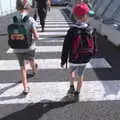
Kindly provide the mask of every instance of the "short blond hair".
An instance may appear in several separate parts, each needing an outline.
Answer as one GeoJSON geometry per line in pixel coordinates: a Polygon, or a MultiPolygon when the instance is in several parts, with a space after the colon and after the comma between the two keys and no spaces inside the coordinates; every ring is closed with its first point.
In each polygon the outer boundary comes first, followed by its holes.
{"type": "Polygon", "coordinates": [[[29,9],[31,7],[29,1],[27,0],[25,3],[25,0],[17,0],[16,3],[16,9],[18,10],[29,9]]]}

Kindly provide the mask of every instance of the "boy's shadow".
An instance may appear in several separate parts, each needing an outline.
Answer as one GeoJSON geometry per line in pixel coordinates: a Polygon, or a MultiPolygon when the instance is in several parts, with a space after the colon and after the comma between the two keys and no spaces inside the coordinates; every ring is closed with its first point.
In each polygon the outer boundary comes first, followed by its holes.
{"type": "Polygon", "coordinates": [[[25,120],[27,118],[29,120],[36,120],[40,119],[43,115],[51,110],[56,108],[60,108],[70,104],[75,103],[75,101],[71,100],[70,99],[67,95],[65,96],[61,99],[61,100],[57,102],[58,101],[44,100],[43,100],[38,103],[32,104],[33,103],[27,104],[29,105],[25,108],[19,111],[13,113],[1,119],[2,120],[21,120],[21,119],[25,120]]]}

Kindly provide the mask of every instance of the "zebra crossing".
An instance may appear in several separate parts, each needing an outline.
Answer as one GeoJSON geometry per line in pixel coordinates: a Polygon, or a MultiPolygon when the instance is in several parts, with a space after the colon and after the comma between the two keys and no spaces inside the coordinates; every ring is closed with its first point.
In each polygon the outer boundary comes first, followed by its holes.
{"type": "MultiPolygon", "coordinates": [[[[65,70],[60,67],[60,56],[57,58],[48,58],[51,56],[48,54],[45,59],[41,58],[41,53],[46,54],[46,53],[56,54],[60,53],[62,49],[62,45],[63,41],[68,29],[69,29],[69,24],[71,24],[71,20],[65,20],[65,19],[59,9],[55,9],[57,10],[51,10],[48,14],[46,21],[45,30],[45,32],[40,32],[41,28],[39,24],[39,20],[37,20],[38,24],[37,29],[39,33],[40,38],[37,42],[36,53],[40,55],[39,56],[36,60],[38,64],[38,70],[47,70],[49,71],[54,70],[58,70],[62,71],[65,70]],[[50,14],[54,14],[54,16],[52,15],[50,14]]],[[[59,81],[59,77],[57,82],[46,81],[48,82],[38,82],[40,81],[34,82],[29,82],[30,86],[30,92],[27,97],[24,98],[20,96],[20,91],[22,90],[22,86],[19,82],[19,84],[15,83],[0,83],[0,104],[14,104],[18,103],[22,104],[29,103],[34,103],[41,102],[45,99],[48,99],[54,101],[61,101],[61,100],[66,94],[69,87],[69,82],[67,81],[59,81]]],[[[120,85],[120,81],[115,81],[117,80],[111,81],[112,80],[106,81],[97,80],[97,79],[93,81],[84,81],[83,87],[81,91],[80,97],[80,101],[97,101],[116,100],[120,100],[120,89],[119,91],[120,85]]],[[[111,69],[112,67],[111,65],[106,59],[102,58],[94,58],[87,64],[87,68],[90,69],[111,69]]],[[[5,71],[3,72],[10,71],[15,71],[20,69],[19,66],[18,62],[15,58],[14,60],[0,60],[0,71],[5,71]]],[[[11,55],[14,51],[10,48],[5,53],[11,55]]],[[[30,68],[29,64],[27,67],[30,68]]],[[[46,77],[47,75],[49,73],[46,73],[46,77]]],[[[41,77],[38,78],[41,79],[41,77]]]]}

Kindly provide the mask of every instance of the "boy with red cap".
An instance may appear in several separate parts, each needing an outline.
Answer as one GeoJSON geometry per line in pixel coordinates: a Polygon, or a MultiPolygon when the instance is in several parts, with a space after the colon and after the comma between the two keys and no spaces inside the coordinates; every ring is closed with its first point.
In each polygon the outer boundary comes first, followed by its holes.
{"type": "MultiPolygon", "coordinates": [[[[79,100],[79,95],[82,84],[83,79],[84,77],[84,73],[86,65],[86,63],[88,63],[91,58],[92,57],[86,57],[83,61],[83,56],[79,59],[75,59],[74,55],[73,54],[73,49],[72,49],[73,47],[78,50],[79,48],[80,42],[79,42],[74,45],[75,39],[75,38],[77,34],[80,30],[86,30],[88,29],[92,34],[93,30],[87,23],[88,19],[89,8],[88,5],[82,2],[77,4],[76,4],[74,8],[73,9],[73,13],[75,20],[76,18],[76,23],[72,25],[68,31],[66,36],[65,37],[64,41],[63,46],[61,57],[61,67],[64,67],[65,64],[67,64],[67,60],[69,59],[69,73],[70,85],[70,89],[68,91],[68,95],[76,97],[74,98],[78,100],[79,100]],[[75,91],[74,85],[74,81],[77,80],[77,87],[75,91]]],[[[83,39],[79,40],[82,41],[82,40],[83,39]]],[[[81,50],[80,48],[79,52],[81,50]]],[[[94,48],[95,50],[95,45],[94,48]]],[[[84,43],[84,40],[83,41],[84,43]]]]}

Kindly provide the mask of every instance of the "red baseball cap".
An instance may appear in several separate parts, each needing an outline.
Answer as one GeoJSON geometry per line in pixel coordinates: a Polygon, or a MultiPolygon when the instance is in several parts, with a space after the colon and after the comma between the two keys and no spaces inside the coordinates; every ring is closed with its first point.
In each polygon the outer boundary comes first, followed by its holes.
{"type": "Polygon", "coordinates": [[[82,16],[89,13],[90,10],[87,4],[83,3],[79,3],[78,5],[77,3],[73,9],[73,14],[75,14],[77,16],[82,16]]]}

